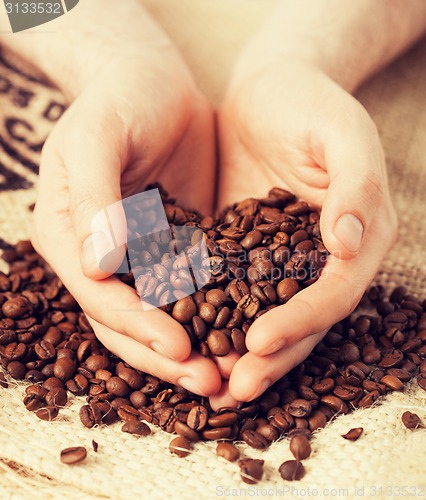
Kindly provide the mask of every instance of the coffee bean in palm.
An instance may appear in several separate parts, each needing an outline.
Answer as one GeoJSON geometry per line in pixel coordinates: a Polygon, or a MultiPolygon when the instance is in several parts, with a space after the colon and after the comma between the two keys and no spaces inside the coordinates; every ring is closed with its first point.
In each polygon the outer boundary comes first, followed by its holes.
{"type": "Polygon", "coordinates": [[[303,460],[309,457],[311,453],[311,446],[309,441],[304,435],[300,434],[292,437],[290,441],[290,450],[296,460],[303,460]]]}
{"type": "Polygon", "coordinates": [[[290,277],[289,278],[285,278],[278,283],[277,288],[277,295],[281,303],[285,303],[293,297],[299,290],[299,284],[294,278],[290,277]]]}
{"type": "Polygon", "coordinates": [[[402,422],[407,429],[412,429],[410,430],[426,427],[422,422],[418,415],[409,411],[405,411],[402,415],[401,420],[402,418],[402,422]]]}
{"type": "Polygon", "coordinates": [[[219,356],[225,356],[230,353],[231,345],[229,338],[222,330],[211,330],[207,337],[207,343],[210,351],[212,355],[219,356]]]}
{"type": "Polygon", "coordinates": [[[216,448],[216,454],[221,457],[228,461],[233,462],[237,460],[240,456],[240,452],[236,446],[229,442],[219,442],[216,448]]]}
{"type": "Polygon", "coordinates": [[[359,438],[363,433],[364,429],[361,427],[356,427],[358,428],[353,428],[349,430],[346,434],[342,435],[343,438],[350,441],[355,441],[359,439],[359,438]]]}
{"type": "Polygon", "coordinates": [[[281,464],[279,468],[279,472],[281,476],[284,480],[289,481],[299,480],[303,478],[305,474],[305,469],[302,463],[296,460],[288,460],[281,464]]]}
{"type": "Polygon", "coordinates": [[[86,448],[79,446],[81,447],[72,447],[61,450],[60,457],[61,462],[65,464],[70,465],[76,464],[82,462],[87,457],[87,452],[86,448]]]}
{"type": "Polygon", "coordinates": [[[247,458],[245,459],[239,460],[238,464],[240,468],[240,472],[241,478],[245,483],[250,484],[255,484],[262,479],[263,474],[263,470],[264,460],[247,458]]]}
{"type": "Polygon", "coordinates": [[[176,302],[173,308],[172,315],[174,319],[183,324],[188,323],[192,320],[192,317],[197,313],[197,308],[192,298],[189,296],[181,299],[176,302]]]}

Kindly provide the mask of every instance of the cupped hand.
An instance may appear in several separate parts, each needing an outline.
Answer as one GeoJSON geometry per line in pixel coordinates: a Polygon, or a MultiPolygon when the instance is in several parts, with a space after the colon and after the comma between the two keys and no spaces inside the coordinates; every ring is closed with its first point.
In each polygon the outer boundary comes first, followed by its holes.
{"type": "MultiPolygon", "coordinates": [[[[131,195],[142,191],[149,182],[159,181],[184,205],[209,213],[212,209],[215,168],[213,112],[207,102],[198,92],[187,69],[171,47],[161,43],[146,48],[140,47],[107,64],[87,83],[52,131],[42,152],[32,240],[37,251],[49,262],[79,303],[91,322],[97,336],[110,350],[135,367],[202,395],[214,393],[220,389],[220,375],[213,361],[192,353],[189,338],[182,326],[160,309],[144,311],[137,293],[98,265],[100,257],[114,250],[103,233],[92,233],[92,221],[101,210],[131,195]]],[[[126,223],[123,211],[118,208],[114,213],[114,230],[126,238],[126,223]]]]}
{"type": "Polygon", "coordinates": [[[278,58],[254,71],[236,71],[226,99],[219,113],[220,163],[219,204],[223,206],[246,197],[264,197],[272,185],[286,188],[311,204],[322,209],[320,223],[323,240],[330,254],[320,279],[284,304],[258,318],[247,333],[246,341],[249,352],[236,361],[230,371],[229,388],[223,398],[248,401],[260,395],[274,382],[306,358],[332,325],[353,311],[396,237],[397,223],[389,192],[384,156],[375,125],[362,105],[318,68],[299,60],[278,58]]]}

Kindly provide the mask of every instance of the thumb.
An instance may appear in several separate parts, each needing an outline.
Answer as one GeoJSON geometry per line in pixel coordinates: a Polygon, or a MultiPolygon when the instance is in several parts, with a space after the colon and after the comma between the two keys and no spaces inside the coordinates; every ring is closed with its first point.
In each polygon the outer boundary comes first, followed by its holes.
{"type": "MultiPolygon", "coordinates": [[[[324,155],[325,165],[329,174],[330,182],[323,204],[320,222],[321,232],[325,246],[330,253],[341,259],[351,259],[357,255],[361,249],[364,237],[382,201],[387,184],[386,170],[383,152],[377,134],[370,136],[366,136],[365,127],[359,134],[355,136],[352,130],[349,137],[341,133],[338,140],[329,141],[332,146],[325,148],[324,155]]],[[[372,127],[366,127],[371,132],[372,127]]]]}
{"type": "Polygon", "coordinates": [[[122,165],[121,155],[118,151],[119,144],[109,137],[110,133],[103,131],[99,128],[94,130],[79,130],[77,140],[73,134],[68,135],[63,150],[63,158],[68,174],[71,218],[80,249],[80,260],[83,273],[93,279],[103,279],[114,273],[120,265],[125,255],[127,236],[126,218],[121,202],[121,195],[120,184],[122,165]]]}

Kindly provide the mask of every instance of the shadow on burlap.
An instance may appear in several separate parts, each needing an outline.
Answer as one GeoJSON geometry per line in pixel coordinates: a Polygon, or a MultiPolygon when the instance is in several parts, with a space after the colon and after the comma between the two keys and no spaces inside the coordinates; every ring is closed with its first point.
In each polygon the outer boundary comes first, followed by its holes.
{"type": "MultiPolygon", "coordinates": [[[[291,457],[286,440],[275,443],[264,453],[239,445],[244,455],[265,460],[264,480],[254,487],[240,482],[237,465],[216,458],[213,443],[197,443],[188,459],[179,459],[168,452],[169,435],[154,427],[152,437],[139,438],[120,432],[120,424],[105,428],[84,429],[77,415],[84,398],[74,398],[54,422],[40,421],[22,405],[24,386],[12,381],[9,390],[0,389],[0,498],[129,498],[138,496],[144,498],[206,498],[218,496],[326,496],[382,496],[393,497],[425,494],[426,430],[409,431],[401,425],[401,414],[408,408],[426,420],[426,394],[412,383],[401,393],[395,393],[378,402],[375,407],[336,418],[315,436],[312,456],[305,463],[307,474],[299,483],[285,483],[278,474],[278,465],[291,457]],[[90,451],[84,464],[69,468],[59,462],[59,453],[64,447],[83,445],[90,451]],[[340,435],[359,425],[366,431],[356,443],[343,440],[340,435]],[[91,449],[92,438],[100,444],[98,454],[91,449]]],[[[400,220],[399,240],[383,263],[375,281],[389,288],[399,283],[426,298],[426,226],[423,219],[426,206],[426,40],[416,47],[362,88],[358,95],[378,126],[387,158],[391,190],[400,220]]],[[[52,126],[63,110],[63,100],[59,93],[37,79],[27,77],[21,63],[10,57],[0,59],[0,240],[12,242],[30,236],[31,214],[27,206],[36,200],[34,188],[40,146],[52,126]]],[[[267,13],[273,1],[235,0],[231,6],[224,0],[215,2],[215,6],[203,0],[162,1],[146,0],[144,2],[178,44],[194,71],[197,81],[215,104],[219,101],[230,67],[245,39],[267,13]],[[233,29],[222,33],[224,14],[233,29]]]]}

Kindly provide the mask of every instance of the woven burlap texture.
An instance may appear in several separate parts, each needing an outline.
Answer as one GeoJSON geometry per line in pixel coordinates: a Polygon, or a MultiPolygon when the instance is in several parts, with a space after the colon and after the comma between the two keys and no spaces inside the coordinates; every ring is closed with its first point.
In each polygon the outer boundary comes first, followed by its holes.
{"type": "MultiPolygon", "coordinates": [[[[22,405],[24,386],[10,380],[10,389],[0,389],[0,498],[161,498],[174,497],[191,499],[227,496],[359,496],[375,496],[400,497],[404,490],[410,494],[425,495],[426,430],[409,431],[401,425],[401,414],[408,408],[426,420],[426,393],[411,382],[402,393],[393,393],[371,408],[336,418],[324,429],[316,433],[312,442],[313,454],[305,463],[307,474],[299,483],[283,482],[277,471],[279,464],[291,457],[286,440],[275,443],[264,453],[238,444],[244,456],[265,459],[265,477],[257,486],[248,486],[239,479],[238,466],[215,457],[215,443],[198,443],[189,457],[181,460],[168,452],[170,436],[155,427],[151,437],[139,438],[120,432],[120,423],[106,428],[84,429],[77,415],[84,398],[73,398],[55,422],[42,422],[22,405]],[[88,448],[88,458],[83,464],[69,468],[59,462],[60,449],[78,444],[88,448]],[[351,428],[360,426],[366,431],[355,444],[340,437],[351,428]],[[92,449],[92,439],[100,444],[97,454],[92,449]]],[[[386,154],[392,195],[398,212],[400,226],[398,242],[386,258],[375,280],[389,288],[399,283],[426,298],[426,227],[423,219],[426,208],[426,47],[425,40],[362,88],[358,95],[378,126],[386,154]]],[[[240,0],[208,2],[204,0],[160,1],[146,0],[145,4],[178,44],[194,72],[198,82],[214,103],[219,102],[230,67],[244,41],[267,13],[273,1],[240,0]],[[222,23],[224,14],[231,29],[225,30],[222,23]]],[[[0,190],[0,237],[11,242],[30,236],[31,214],[27,206],[35,200],[35,190],[0,190]]],[[[0,94],[0,120],[9,115],[24,117],[32,126],[34,136],[44,137],[48,124],[39,115],[47,99],[61,100],[57,92],[31,81],[2,66],[0,76],[6,76],[18,86],[30,86],[36,95],[31,106],[21,110],[10,95],[0,94]]],[[[9,154],[0,148],[0,163],[33,183],[37,176],[10,159],[9,154]]]]}

